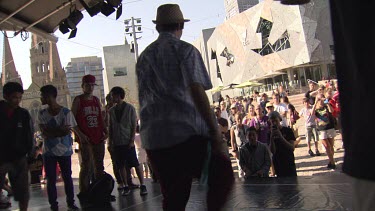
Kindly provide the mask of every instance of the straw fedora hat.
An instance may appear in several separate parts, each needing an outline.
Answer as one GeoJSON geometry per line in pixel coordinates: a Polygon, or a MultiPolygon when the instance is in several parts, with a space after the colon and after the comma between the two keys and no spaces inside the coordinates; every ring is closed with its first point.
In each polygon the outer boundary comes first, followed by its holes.
{"type": "Polygon", "coordinates": [[[188,19],[184,19],[183,15],[180,9],[179,5],[175,4],[165,4],[158,7],[157,12],[156,20],[153,20],[153,23],[158,24],[170,24],[181,23],[191,21],[188,19]]]}

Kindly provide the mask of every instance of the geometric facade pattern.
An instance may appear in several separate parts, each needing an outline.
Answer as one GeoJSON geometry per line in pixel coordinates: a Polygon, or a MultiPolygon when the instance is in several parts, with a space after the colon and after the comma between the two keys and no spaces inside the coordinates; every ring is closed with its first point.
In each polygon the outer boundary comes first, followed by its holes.
{"type": "Polygon", "coordinates": [[[282,5],[279,1],[265,0],[260,3],[226,21],[222,24],[216,27],[209,38],[204,37],[195,42],[195,45],[202,53],[207,52],[218,55],[205,61],[208,68],[213,86],[226,85],[234,83],[238,84],[246,81],[259,79],[267,75],[271,75],[283,70],[296,67],[304,64],[319,63],[323,64],[331,63],[332,57],[330,48],[333,44],[331,32],[329,9],[329,2],[325,0],[315,0],[307,4],[294,6],[286,5],[282,5]],[[203,46],[208,49],[202,49],[203,46]]]}

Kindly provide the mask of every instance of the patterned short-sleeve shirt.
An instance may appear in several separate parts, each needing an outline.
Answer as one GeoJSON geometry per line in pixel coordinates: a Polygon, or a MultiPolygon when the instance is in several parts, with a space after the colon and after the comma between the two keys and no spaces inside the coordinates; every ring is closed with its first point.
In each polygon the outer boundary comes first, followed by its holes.
{"type": "Polygon", "coordinates": [[[194,83],[201,84],[206,90],[212,88],[212,85],[200,53],[194,46],[186,42],[180,40],[173,34],[164,32],[159,35],[158,39],[148,46],[139,57],[136,67],[139,91],[140,113],[142,144],[145,149],[158,149],[170,147],[183,142],[193,135],[208,135],[207,125],[199,113],[194,104],[189,88],[194,83]]]}
{"type": "MultiPolygon", "coordinates": [[[[62,108],[59,113],[55,116],[53,116],[49,113],[47,109],[43,109],[39,112],[38,119],[38,124],[43,125],[49,128],[53,128],[62,127],[66,125],[73,127],[77,126],[73,113],[67,108],[62,108]]],[[[46,156],[69,156],[73,154],[72,145],[73,141],[72,140],[71,134],[65,136],[45,139],[43,145],[43,154],[46,156]]]]}

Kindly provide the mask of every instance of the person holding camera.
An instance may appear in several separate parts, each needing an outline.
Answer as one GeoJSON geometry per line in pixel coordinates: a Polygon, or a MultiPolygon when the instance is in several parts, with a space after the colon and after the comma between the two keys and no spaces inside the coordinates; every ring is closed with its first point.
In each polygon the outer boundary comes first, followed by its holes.
{"type": "Polygon", "coordinates": [[[323,94],[318,94],[316,97],[316,101],[313,107],[312,112],[316,117],[315,121],[317,125],[317,129],[319,133],[319,139],[322,140],[322,144],[326,149],[327,155],[329,159],[329,164],[328,162],[327,168],[331,169],[335,169],[336,167],[334,159],[334,148],[333,150],[334,143],[334,139],[336,135],[336,131],[334,127],[334,118],[332,114],[333,110],[331,106],[324,96],[323,94]]]}
{"type": "Polygon", "coordinates": [[[270,144],[271,151],[273,155],[272,159],[274,167],[275,173],[279,177],[292,177],[297,176],[296,169],[294,153],[294,147],[295,137],[293,132],[291,128],[279,125],[282,119],[279,113],[273,110],[269,115],[269,122],[271,126],[270,135],[270,144]]]}

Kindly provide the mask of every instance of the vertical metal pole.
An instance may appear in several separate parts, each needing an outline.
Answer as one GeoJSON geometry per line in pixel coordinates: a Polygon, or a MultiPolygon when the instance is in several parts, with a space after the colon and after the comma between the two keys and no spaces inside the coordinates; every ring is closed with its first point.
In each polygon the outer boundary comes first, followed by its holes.
{"type": "Polygon", "coordinates": [[[135,28],[134,17],[131,17],[132,29],[133,38],[134,46],[135,57],[135,61],[137,61],[138,57],[138,47],[136,33],[135,28]]]}

